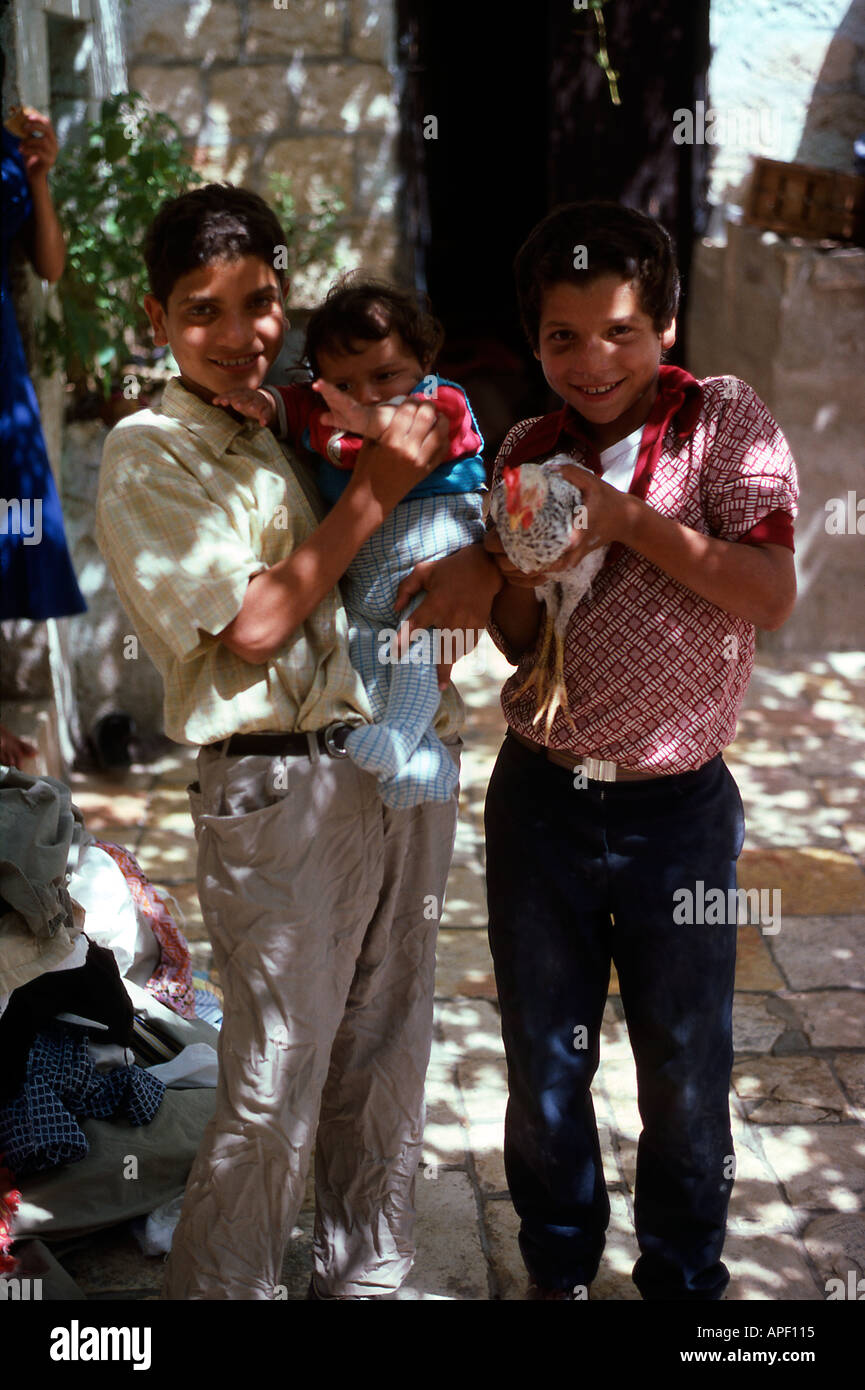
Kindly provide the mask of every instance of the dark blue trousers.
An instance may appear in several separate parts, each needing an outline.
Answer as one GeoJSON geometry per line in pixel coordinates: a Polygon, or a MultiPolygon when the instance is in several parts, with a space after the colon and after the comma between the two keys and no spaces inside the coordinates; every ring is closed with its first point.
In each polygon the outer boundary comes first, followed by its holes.
{"type": "Polygon", "coordinates": [[[694,894],[736,888],[736,865],[745,833],[739,790],[720,755],[696,771],[642,782],[575,785],[574,775],[507,736],[497,760],[487,794],[485,818],[490,931],[509,1077],[504,1158],[511,1196],[521,1220],[520,1248],[532,1280],[553,1289],[591,1284],[599,1264],[610,1214],[590,1088],[599,1060],[599,1038],[613,960],[636,1066],[641,1119],[634,1202],[636,1234],[641,1253],[632,1276],[644,1300],[713,1300],[721,1297],[730,1275],[721,1260],[733,1167],[729,1111],[736,924],[682,922],[682,888],[694,894]]]}

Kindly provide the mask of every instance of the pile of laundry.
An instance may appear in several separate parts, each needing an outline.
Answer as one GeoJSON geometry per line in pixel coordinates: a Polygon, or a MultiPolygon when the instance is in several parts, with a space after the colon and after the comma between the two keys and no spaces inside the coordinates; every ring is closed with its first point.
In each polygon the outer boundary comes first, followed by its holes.
{"type": "Polygon", "coordinates": [[[157,1220],[167,1250],[189,1167],[212,1109],[217,1074],[216,1029],[197,1012],[219,1024],[219,1004],[213,995],[195,988],[188,947],[163,895],[149,882],[128,849],[98,841],[88,833],[68,787],[56,780],[0,767],[0,1174],[4,1191],[0,1238],[61,1240],[169,1208],[173,1221],[157,1220]]]}

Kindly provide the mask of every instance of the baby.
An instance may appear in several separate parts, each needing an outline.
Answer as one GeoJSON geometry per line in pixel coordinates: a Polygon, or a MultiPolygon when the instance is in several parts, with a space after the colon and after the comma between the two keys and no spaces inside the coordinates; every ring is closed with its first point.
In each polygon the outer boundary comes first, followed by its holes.
{"type": "MultiPolygon", "coordinates": [[[[455,762],[431,728],[440,700],[435,663],[413,660],[386,662],[378,634],[399,624],[394,602],[401,581],[420,561],[438,559],[484,537],[481,492],[485,484],[481,437],[468,400],[461,388],[430,371],[444,335],[440,323],[419,307],[412,295],[380,281],[347,277],[338,282],[309,321],[304,352],[314,375],[362,406],[368,434],[385,428],[391,407],[414,393],[433,401],[450,423],[447,460],[410,492],[360,550],[340,582],[351,627],[351,659],[364,680],[376,723],[355,729],[345,738],[345,750],[359,766],[378,776],[383,802],[398,809],[451,798],[459,776],[455,762]]],[[[326,423],[327,405],[311,384],[238,390],[215,398],[214,403],[237,411],[318,456],[317,481],[323,497],[332,504],[346,485],[364,438],[326,423]]]]}

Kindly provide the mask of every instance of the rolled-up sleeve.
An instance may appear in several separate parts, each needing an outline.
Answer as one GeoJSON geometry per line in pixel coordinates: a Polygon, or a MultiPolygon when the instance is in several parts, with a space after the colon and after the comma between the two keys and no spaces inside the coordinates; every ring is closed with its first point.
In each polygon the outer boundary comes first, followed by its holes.
{"type": "Polygon", "coordinates": [[[712,534],[722,539],[750,543],[779,543],[793,548],[793,520],[797,513],[798,485],[795,462],[783,433],[767,408],[750,386],[733,378],[735,395],[726,398],[713,445],[707,456],[701,480],[705,512],[712,534]]]}

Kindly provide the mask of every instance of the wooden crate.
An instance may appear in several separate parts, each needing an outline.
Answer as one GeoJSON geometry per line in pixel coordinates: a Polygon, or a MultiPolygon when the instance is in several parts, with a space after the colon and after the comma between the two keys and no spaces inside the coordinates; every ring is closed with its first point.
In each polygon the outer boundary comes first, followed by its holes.
{"type": "Polygon", "coordinates": [[[788,163],[757,157],[746,197],[744,216],[746,222],[783,234],[815,240],[834,239],[865,245],[865,178],[804,164],[788,163]]]}

